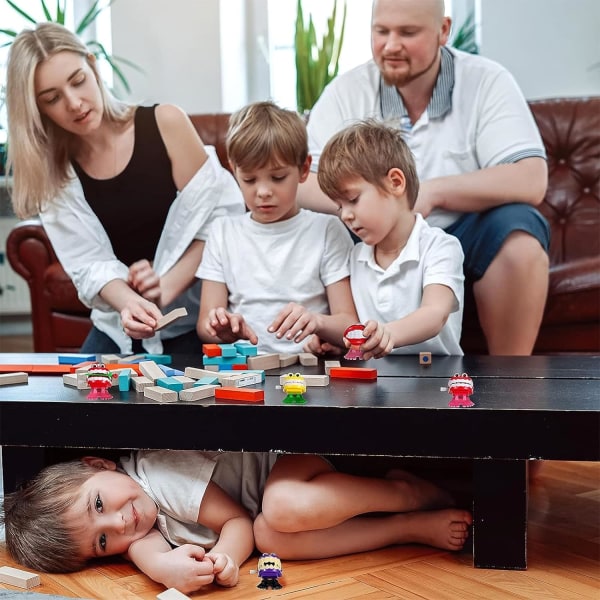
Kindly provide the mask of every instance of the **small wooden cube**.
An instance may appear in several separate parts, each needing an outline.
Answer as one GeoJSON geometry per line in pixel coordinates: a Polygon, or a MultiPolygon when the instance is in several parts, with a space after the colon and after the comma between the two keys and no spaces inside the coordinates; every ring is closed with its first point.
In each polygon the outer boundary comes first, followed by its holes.
{"type": "Polygon", "coordinates": [[[299,355],[299,360],[301,365],[306,366],[315,366],[318,364],[318,360],[317,356],[316,356],[311,353],[302,353],[300,354],[299,355]]]}
{"type": "Polygon", "coordinates": [[[432,357],[431,352],[420,352],[419,355],[419,364],[428,366],[431,365],[432,361],[432,357]]]}

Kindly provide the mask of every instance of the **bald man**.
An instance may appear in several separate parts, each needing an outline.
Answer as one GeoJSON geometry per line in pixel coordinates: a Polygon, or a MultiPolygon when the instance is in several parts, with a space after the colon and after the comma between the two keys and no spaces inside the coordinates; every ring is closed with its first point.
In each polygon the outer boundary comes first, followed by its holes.
{"type": "Polygon", "coordinates": [[[308,125],[313,174],[299,189],[299,201],[304,207],[334,213],[338,207],[319,190],[316,175],[321,151],[331,135],[354,121],[369,118],[384,120],[402,128],[416,160],[421,186],[415,208],[432,224],[458,237],[464,249],[466,282],[472,284],[480,320],[491,355],[531,355],[542,318],[548,284],[549,225],[535,207],[542,202],[548,184],[545,148],[528,106],[513,77],[502,66],[490,60],[446,47],[451,25],[442,0],[374,0],[371,30],[372,60],[336,78],[323,93],[311,112],[308,125]]]}

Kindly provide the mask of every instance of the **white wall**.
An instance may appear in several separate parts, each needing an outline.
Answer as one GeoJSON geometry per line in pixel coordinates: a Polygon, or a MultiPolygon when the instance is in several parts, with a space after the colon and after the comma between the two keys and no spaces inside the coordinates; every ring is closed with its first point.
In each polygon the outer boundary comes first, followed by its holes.
{"type": "Polygon", "coordinates": [[[158,102],[172,102],[179,105],[189,113],[219,112],[222,106],[220,54],[220,27],[219,0],[119,0],[112,5],[113,54],[127,58],[145,70],[144,74],[124,68],[132,87],[131,99],[147,103],[158,102]]]}
{"type": "MultiPolygon", "coordinates": [[[[174,102],[189,112],[213,112],[236,109],[235,104],[269,97],[269,85],[265,62],[257,48],[257,40],[265,31],[267,0],[120,0],[112,4],[113,52],[129,59],[144,68],[146,76],[127,70],[133,89],[132,100],[148,102],[174,102]],[[226,49],[237,55],[238,59],[221,61],[221,31],[226,49]],[[244,10],[248,19],[246,29],[232,23],[244,10]],[[238,85],[245,88],[236,96],[235,89],[238,85]],[[239,47],[242,36],[246,47],[239,47]]],[[[482,54],[502,63],[515,75],[527,98],[591,95],[600,95],[600,0],[480,0],[482,54]]],[[[361,38],[369,40],[369,25],[366,21],[361,38]]],[[[345,44],[355,44],[356,37],[347,34],[345,44]]],[[[276,0],[289,3],[295,11],[296,0],[276,0]]],[[[459,8],[467,0],[455,0],[459,8]]]]}
{"type": "Polygon", "coordinates": [[[501,63],[511,71],[528,99],[551,97],[600,95],[600,0],[481,0],[481,53],[501,63]]]}

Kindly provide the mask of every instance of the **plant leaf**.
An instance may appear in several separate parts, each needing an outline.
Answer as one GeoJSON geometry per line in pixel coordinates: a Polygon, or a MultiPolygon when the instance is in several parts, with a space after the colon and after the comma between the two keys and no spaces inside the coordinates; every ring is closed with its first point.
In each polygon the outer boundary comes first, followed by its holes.
{"type": "Polygon", "coordinates": [[[102,0],[95,0],[94,2],[88,11],[84,16],[76,27],[75,32],[78,36],[83,32],[93,23],[100,13],[110,6],[115,0],[104,0],[104,4],[101,5],[102,0]]]}
{"type": "Polygon", "coordinates": [[[32,17],[27,13],[19,7],[11,0],[5,0],[8,5],[10,6],[17,12],[27,20],[34,24],[37,24],[37,20],[32,17]]]}

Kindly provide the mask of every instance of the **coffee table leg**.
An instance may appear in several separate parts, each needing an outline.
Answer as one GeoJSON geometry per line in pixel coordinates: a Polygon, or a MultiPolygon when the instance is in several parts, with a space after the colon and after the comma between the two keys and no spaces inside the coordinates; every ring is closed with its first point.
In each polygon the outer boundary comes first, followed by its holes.
{"type": "Polygon", "coordinates": [[[490,568],[523,570],[527,568],[526,540],[527,528],[527,468],[525,460],[487,460],[479,459],[474,461],[473,470],[474,498],[473,549],[474,566],[481,568],[490,568]]]}

